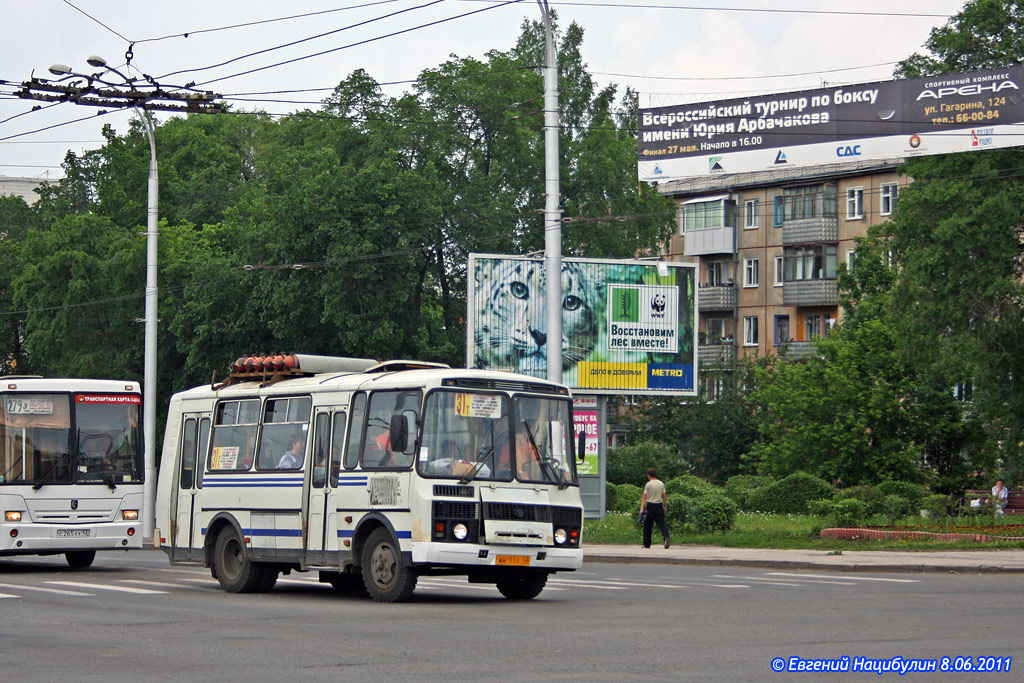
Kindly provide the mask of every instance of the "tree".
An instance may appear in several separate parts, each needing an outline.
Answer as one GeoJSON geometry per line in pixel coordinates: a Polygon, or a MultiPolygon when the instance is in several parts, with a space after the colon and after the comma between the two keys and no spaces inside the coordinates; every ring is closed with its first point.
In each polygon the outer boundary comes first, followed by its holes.
{"type": "MultiPolygon", "coordinates": [[[[1005,478],[1016,483],[1024,482],[1024,361],[1018,351],[1024,332],[1024,251],[1022,247],[1022,209],[1017,199],[1023,189],[1018,169],[1024,165],[1024,153],[1019,148],[911,159],[906,163],[905,172],[916,180],[901,196],[897,213],[885,233],[899,269],[891,298],[898,330],[905,338],[917,340],[914,351],[928,367],[933,386],[967,383],[973,387],[973,408],[984,422],[989,439],[1001,445],[1005,478]]],[[[1024,6],[1009,0],[972,0],[944,26],[934,29],[926,45],[929,55],[914,54],[898,66],[898,76],[919,76],[1017,64],[1024,58],[1024,6]]]]}

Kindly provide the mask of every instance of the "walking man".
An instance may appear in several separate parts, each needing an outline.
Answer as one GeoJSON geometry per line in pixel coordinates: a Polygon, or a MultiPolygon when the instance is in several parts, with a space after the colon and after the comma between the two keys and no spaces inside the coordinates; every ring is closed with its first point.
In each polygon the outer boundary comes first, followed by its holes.
{"type": "Polygon", "coordinates": [[[664,548],[670,548],[670,541],[665,516],[665,511],[667,507],[667,494],[664,484],[657,477],[655,468],[650,468],[648,472],[648,481],[645,486],[641,501],[641,517],[643,521],[643,545],[646,549],[651,547],[652,528],[656,522],[664,540],[664,548]]]}

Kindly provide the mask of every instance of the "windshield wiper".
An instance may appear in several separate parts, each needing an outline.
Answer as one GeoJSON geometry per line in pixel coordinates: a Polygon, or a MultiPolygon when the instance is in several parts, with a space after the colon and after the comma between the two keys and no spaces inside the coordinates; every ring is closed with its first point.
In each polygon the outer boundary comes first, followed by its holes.
{"type": "Polygon", "coordinates": [[[87,468],[86,475],[90,471],[94,472],[100,476],[111,490],[116,490],[116,485],[111,477],[103,469],[95,467],[92,463],[87,468]]]}
{"type": "Polygon", "coordinates": [[[53,463],[50,470],[33,485],[33,490],[38,490],[47,483],[47,481],[53,478],[59,464],[63,461],[68,459],[70,455],[70,452],[63,452],[53,463]]]}
{"type": "Polygon", "coordinates": [[[552,478],[552,483],[557,483],[558,489],[561,490],[568,487],[568,484],[563,481],[558,474],[548,457],[541,454],[541,449],[537,446],[529,426],[525,420],[523,423],[526,430],[529,441],[531,445],[534,449],[541,464],[552,478]]]}
{"type": "Polygon", "coordinates": [[[496,468],[493,464],[494,446],[488,446],[486,452],[477,461],[471,470],[458,481],[458,484],[463,485],[467,484],[474,479],[476,475],[485,463],[488,457],[492,457],[492,470],[496,468]]]}

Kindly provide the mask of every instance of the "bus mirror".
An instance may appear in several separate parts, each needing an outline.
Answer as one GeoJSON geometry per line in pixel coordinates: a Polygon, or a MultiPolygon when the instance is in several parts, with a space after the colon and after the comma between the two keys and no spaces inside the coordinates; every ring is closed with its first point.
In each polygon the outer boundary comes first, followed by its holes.
{"type": "Polygon", "coordinates": [[[408,420],[406,416],[402,414],[392,415],[390,426],[389,437],[391,450],[396,453],[402,452],[406,451],[408,439],[408,420]]]}
{"type": "Polygon", "coordinates": [[[577,450],[577,456],[580,462],[583,462],[585,460],[586,452],[586,434],[585,429],[580,431],[578,435],[577,450]]]}

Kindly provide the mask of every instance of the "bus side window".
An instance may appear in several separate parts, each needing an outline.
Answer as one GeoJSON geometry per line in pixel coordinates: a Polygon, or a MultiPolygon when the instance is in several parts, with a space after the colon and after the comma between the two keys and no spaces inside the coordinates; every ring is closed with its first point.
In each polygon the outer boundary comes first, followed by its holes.
{"type": "Polygon", "coordinates": [[[311,402],[310,397],[294,397],[292,398],[268,399],[265,404],[262,430],[260,435],[257,462],[257,469],[301,469],[305,458],[305,453],[300,450],[293,450],[298,440],[304,448],[307,444],[311,402]]]}
{"type": "Polygon", "coordinates": [[[255,443],[258,428],[260,399],[248,399],[239,401],[226,401],[218,404],[214,422],[212,445],[208,467],[209,471],[246,470],[251,467],[252,447],[255,443]]]}
{"type": "Polygon", "coordinates": [[[339,474],[341,467],[341,456],[346,423],[346,413],[342,411],[334,413],[331,438],[330,480],[331,487],[337,487],[339,474]]]}
{"type": "Polygon", "coordinates": [[[316,415],[312,460],[313,471],[312,478],[312,487],[317,488],[324,488],[326,481],[326,462],[330,447],[329,413],[320,413],[316,415]]]}
{"type": "Polygon", "coordinates": [[[357,468],[359,458],[359,454],[363,436],[366,397],[365,393],[359,392],[352,401],[350,428],[344,462],[345,469],[349,470],[357,468]]]}
{"type": "Polygon", "coordinates": [[[364,469],[392,469],[408,467],[412,462],[421,396],[419,391],[378,391],[371,395],[362,461],[364,469]],[[408,436],[403,450],[397,450],[392,447],[390,436],[391,419],[398,416],[404,416],[408,427],[408,436]]]}
{"type": "Polygon", "coordinates": [[[205,462],[209,444],[210,422],[210,418],[201,418],[199,425],[199,433],[198,446],[195,475],[197,479],[196,482],[197,488],[202,488],[202,484],[203,466],[205,462]]]}
{"type": "Polygon", "coordinates": [[[185,420],[182,430],[182,437],[180,445],[180,459],[181,465],[179,487],[183,490],[192,490],[195,480],[195,465],[197,449],[197,423],[195,419],[191,418],[185,420]]]}

